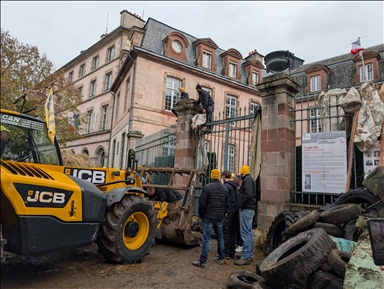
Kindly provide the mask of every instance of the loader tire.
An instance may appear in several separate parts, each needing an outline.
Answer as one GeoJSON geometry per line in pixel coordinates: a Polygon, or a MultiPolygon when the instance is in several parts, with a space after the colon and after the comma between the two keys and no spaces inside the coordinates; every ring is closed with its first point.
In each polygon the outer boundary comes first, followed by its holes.
{"type": "Polygon", "coordinates": [[[302,288],[305,286],[308,276],[318,269],[327,259],[328,254],[331,250],[336,248],[336,245],[325,231],[321,228],[315,228],[298,234],[281,245],[277,248],[264,259],[260,266],[260,270],[261,274],[269,285],[274,288],[287,289],[292,285],[302,288]]]}
{"type": "Polygon", "coordinates": [[[140,262],[143,257],[148,254],[156,236],[157,230],[156,212],[152,205],[147,199],[132,195],[125,195],[120,201],[107,208],[104,219],[101,225],[97,241],[99,252],[102,253],[106,260],[114,263],[127,264],[140,262]]]}

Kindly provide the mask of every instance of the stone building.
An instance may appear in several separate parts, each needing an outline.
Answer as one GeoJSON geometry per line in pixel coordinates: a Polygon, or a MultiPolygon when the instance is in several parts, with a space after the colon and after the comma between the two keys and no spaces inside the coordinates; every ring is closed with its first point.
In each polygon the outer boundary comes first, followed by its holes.
{"type": "Polygon", "coordinates": [[[88,124],[78,129],[83,138],[67,143],[67,148],[77,153],[87,153],[93,160],[96,166],[125,167],[128,149],[134,148],[136,140],[176,124],[177,117],[171,112],[175,101],[179,99],[179,88],[184,87],[190,98],[197,99],[196,85],[200,84],[204,89],[208,90],[215,101],[215,112],[223,111],[227,114],[233,114],[240,107],[252,108],[260,102],[260,94],[255,86],[262,81],[263,56],[254,50],[245,58],[234,48],[223,50],[210,38],[197,38],[151,18],[145,22],[137,15],[123,9],[119,27],[107,34],[103,34],[99,41],[62,67],[68,77],[78,86],[84,100],[79,108],[80,112],[88,116],[88,124]]]}

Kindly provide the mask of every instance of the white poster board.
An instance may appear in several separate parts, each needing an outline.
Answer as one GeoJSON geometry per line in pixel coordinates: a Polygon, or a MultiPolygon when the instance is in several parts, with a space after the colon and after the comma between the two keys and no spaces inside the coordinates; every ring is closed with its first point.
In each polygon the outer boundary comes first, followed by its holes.
{"type": "Polygon", "coordinates": [[[307,192],[322,192],[338,194],[345,191],[345,187],[347,175],[347,150],[346,131],[332,131],[330,132],[310,133],[302,135],[302,191],[307,192]]]}
{"type": "Polygon", "coordinates": [[[365,178],[379,165],[380,153],[380,147],[381,143],[380,141],[376,141],[371,149],[365,152],[364,155],[364,178],[365,178]]]}

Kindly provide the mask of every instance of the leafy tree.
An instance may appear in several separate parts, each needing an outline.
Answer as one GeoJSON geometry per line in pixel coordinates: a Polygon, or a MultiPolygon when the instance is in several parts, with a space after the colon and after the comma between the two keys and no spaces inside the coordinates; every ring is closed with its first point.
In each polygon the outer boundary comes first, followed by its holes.
{"type": "MultiPolygon", "coordinates": [[[[51,87],[53,88],[54,94],[54,104],[56,128],[56,135],[60,143],[65,145],[67,141],[81,137],[78,133],[72,129],[72,117],[74,113],[79,114],[77,107],[81,102],[81,96],[78,88],[65,77],[63,71],[55,71],[53,62],[50,61],[45,54],[40,54],[38,47],[24,44],[17,39],[11,36],[8,31],[1,30],[1,42],[0,46],[1,62],[1,108],[15,111],[43,119],[45,116],[44,106],[51,87]]],[[[79,125],[87,121],[85,118],[80,116],[76,121],[79,125]]]]}

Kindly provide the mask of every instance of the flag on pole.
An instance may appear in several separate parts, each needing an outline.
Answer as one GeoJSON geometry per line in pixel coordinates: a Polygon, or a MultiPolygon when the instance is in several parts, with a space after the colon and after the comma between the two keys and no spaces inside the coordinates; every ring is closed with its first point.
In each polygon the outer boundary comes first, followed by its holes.
{"type": "Polygon", "coordinates": [[[73,113],[71,128],[72,135],[74,132],[75,134],[75,129],[79,126],[78,121],[78,117],[79,115],[75,113],[73,113]]]}
{"type": "Polygon", "coordinates": [[[54,137],[56,132],[55,127],[55,119],[54,110],[53,93],[53,89],[51,88],[45,104],[45,120],[47,127],[48,132],[48,136],[51,142],[54,143],[54,137]]]}
{"type": "Polygon", "coordinates": [[[361,47],[360,40],[359,38],[358,40],[352,43],[352,48],[350,52],[350,53],[354,55],[360,52],[361,51],[365,50],[363,49],[365,48],[361,47]]]}

